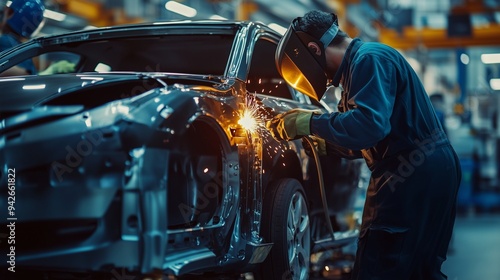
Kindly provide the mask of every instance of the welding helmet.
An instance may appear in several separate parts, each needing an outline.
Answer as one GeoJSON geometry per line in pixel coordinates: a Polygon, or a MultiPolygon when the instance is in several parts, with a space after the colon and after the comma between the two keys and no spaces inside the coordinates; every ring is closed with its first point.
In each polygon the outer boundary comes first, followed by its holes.
{"type": "Polygon", "coordinates": [[[45,8],[41,0],[13,0],[8,8],[13,9],[14,13],[7,21],[8,26],[15,32],[23,37],[28,38],[34,33],[43,21],[43,16],[45,8]]]}
{"type": "Polygon", "coordinates": [[[328,78],[326,64],[325,49],[337,34],[339,29],[336,15],[332,14],[334,18],[333,24],[325,31],[319,40],[305,32],[298,30],[299,23],[301,19],[300,17],[293,20],[290,26],[279,43],[275,55],[275,61],[277,69],[286,82],[295,89],[303,93],[316,100],[321,99],[326,90],[328,78]],[[318,46],[322,47],[321,55],[317,55],[307,46],[309,42],[315,42],[318,46]]]}

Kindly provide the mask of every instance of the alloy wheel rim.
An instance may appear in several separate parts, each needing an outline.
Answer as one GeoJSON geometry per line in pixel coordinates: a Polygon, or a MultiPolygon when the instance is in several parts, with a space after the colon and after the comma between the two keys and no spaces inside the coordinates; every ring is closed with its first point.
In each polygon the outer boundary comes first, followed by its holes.
{"type": "Polygon", "coordinates": [[[296,192],[292,197],[291,202],[289,206],[287,218],[287,233],[288,255],[289,266],[292,279],[307,279],[309,269],[310,245],[310,236],[309,217],[306,203],[304,197],[301,192],[296,192]]]}

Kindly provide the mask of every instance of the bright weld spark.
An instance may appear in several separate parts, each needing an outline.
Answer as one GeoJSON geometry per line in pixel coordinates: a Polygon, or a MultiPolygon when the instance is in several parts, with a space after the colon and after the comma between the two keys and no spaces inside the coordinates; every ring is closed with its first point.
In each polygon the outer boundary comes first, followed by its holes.
{"type": "Polygon", "coordinates": [[[258,127],[257,121],[254,115],[255,112],[251,111],[253,110],[245,109],[243,113],[238,122],[243,128],[252,132],[256,131],[256,130],[258,127]]]}
{"type": "Polygon", "coordinates": [[[259,109],[261,105],[257,101],[256,103],[257,98],[253,95],[248,94],[245,103],[245,108],[238,122],[241,126],[252,133],[257,131],[261,128],[265,128],[265,118],[259,109]]]}

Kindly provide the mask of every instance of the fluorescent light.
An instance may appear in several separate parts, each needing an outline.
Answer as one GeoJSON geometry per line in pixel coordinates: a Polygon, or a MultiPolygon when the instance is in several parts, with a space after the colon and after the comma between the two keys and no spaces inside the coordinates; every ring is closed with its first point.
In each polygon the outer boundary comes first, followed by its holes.
{"type": "Polygon", "coordinates": [[[37,85],[24,85],[22,88],[25,90],[30,90],[45,89],[46,85],[44,84],[41,84],[37,85]]]}
{"type": "Polygon", "coordinates": [[[500,78],[496,78],[494,79],[490,79],[490,87],[494,90],[500,90],[500,78]]]}
{"type": "Polygon", "coordinates": [[[58,21],[64,21],[66,19],[66,15],[62,13],[61,13],[46,9],[44,12],[44,17],[58,21]]]}
{"type": "Polygon", "coordinates": [[[192,17],[196,16],[197,12],[196,9],[190,7],[175,1],[169,1],[165,4],[165,8],[170,11],[187,17],[192,17]]]}
{"type": "Polygon", "coordinates": [[[274,23],[270,23],[268,26],[272,29],[276,31],[282,35],[286,32],[287,28],[284,27],[278,24],[274,23]]]}
{"type": "Polygon", "coordinates": [[[462,63],[466,65],[469,64],[470,60],[469,56],[467,54],[463,53],[460,55],[460,59],[462,63]]]}
{"type": "Polygon", "coordinates": [[[500,54],[498,53],[494,54],[482,54],[481,57],[481,61],[485,64],[489,64],[500,63],[500,54]]]}

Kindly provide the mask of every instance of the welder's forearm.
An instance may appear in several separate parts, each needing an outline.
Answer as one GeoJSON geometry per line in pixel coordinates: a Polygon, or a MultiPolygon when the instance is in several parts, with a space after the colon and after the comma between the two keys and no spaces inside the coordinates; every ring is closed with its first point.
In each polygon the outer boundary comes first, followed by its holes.
{"type": "Polygon", "coordinates": [[[333,144],[353,150],[362,150],[373,146],[385,137],[390,129],[390,125],[384,122],[383,123],[375,121],[367,120],[362,116],[358,116],[355,109],[344,113],[334,113],[330,114],[314,115],[311,120],[310,130],[313,135],[320,137],[333,144]]]}

